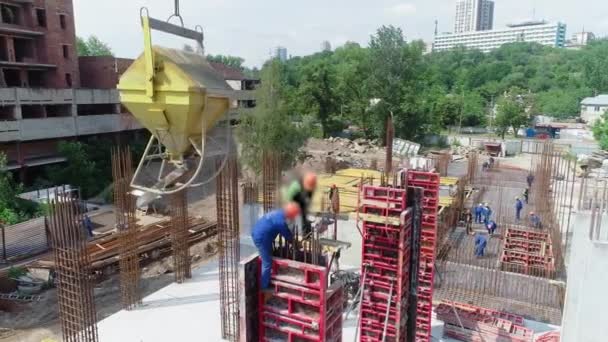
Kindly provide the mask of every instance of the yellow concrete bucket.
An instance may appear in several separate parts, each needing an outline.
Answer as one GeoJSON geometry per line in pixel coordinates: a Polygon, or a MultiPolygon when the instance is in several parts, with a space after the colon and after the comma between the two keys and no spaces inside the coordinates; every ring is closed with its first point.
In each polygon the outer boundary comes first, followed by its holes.
{"type": "Polygon", "coordinates": [[[200,142],[208,131],[213,128],[219,119],[226,113],[230,106],[230,88],[224,80],[201,55],[178,50],[155,46],[151,49],[154,68],[152,76],[147,69],[146,53],[142,54],[128,69],[122,76],[117,87],[120,93],[121,101],[140,123],[153,134],[166,149],[172,160],[179,160],[192,151],[192,141],[200,142]]]}

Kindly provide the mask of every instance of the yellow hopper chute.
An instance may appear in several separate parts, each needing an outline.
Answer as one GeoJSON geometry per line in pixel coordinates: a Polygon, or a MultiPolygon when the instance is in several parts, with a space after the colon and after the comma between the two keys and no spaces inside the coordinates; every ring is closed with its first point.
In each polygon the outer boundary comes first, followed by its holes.
{"type": "Polygon", "coordinates": [[[193,53],[156,46],[152,46],[151,29],[153,29],[196,40],[202,46],[203,32],[193,31],[151,18],[146,15],[141,16],[144,35],[144,53],[136,59],[121,77],[117,87],[123,104],[152,135],[131,183],[134,188],[158,195],[174,193],[192,185],[201,170],[205,153],[206,136],[226,113],[230,107],[231,101],[230,97],[231,89],[220,74],[213,69],[202,54],[193,53]],[[157,157],[161,162],[156,183],[149,185],[137,184],[138,175],[146,162],[157,157]],[[173,171],[165,175],[167,165],[173,165],[173,171]],[[194,159],[199,159],[196,166],[192,165],[194,159]]]}

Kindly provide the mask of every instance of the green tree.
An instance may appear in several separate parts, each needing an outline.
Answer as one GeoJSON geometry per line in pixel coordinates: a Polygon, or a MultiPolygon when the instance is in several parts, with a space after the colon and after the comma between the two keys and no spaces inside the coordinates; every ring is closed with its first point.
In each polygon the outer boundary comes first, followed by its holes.
{"type": "Polygon", "coordinates": [[[316,59],[305,65],[302,69],[302,79],[299,89],[300,98],[308,109],[309,113],[314,115],[320,122],[322,129],[322,136],[326,137],[334,127],[331,126],[332,118],[336,118],[338,101],[335,90],[337,81],[334,66],[330,62],[328,58],[316,59]]]}
{"type": "Polygon", "coordinates": [[[582,49],[585,53],[583,68],[584,75],[587,85],[596,93],[608,92],[608,38],[591,43],[586,49],[582,49]]]}
{"type": "Polygon", "coordinates": [[[525,124],[529,121],[528,115],[526,112],[526,105],[519,94],[513,92],[500,98],[497,103],[497,111],[495,121],[495,126],[497,127],[499,135],[504,139],[506,133],[508,128],[512,128],[515,136],[520,126],[525,124]]]}
{"type": "Polygon", "coordinates": [[[77,41],[76,43],[78,56],[112,56],[114,55],[109,45],[101,41],[98,37],[92,35],[85,39],[77,36],[77,41]]]}
{"type": "Polygon", "coordinates": [[[598,142],[602,150],[608,150],[608,112],[605,111],[602,115],[600,120],[596,121],[592,129],[594,137],[598,142]]]}
{"type": "Polygon", "coordinates": [[[49,179],[53,184],[58,185],[69,184],[80,188],[83,198],[89,198],[95,195],[102,190],[105,185],[102,180],[103,176],[97,168],[96,163],[91,160],[86,150],[86,145],[79,142],[60,142],[58,146],[59,154],[67,159],[65,165],[49,167],[47,172],[49,179]]]}
{"type": "Polygon", "coordinates": [[[0,224],[5,224],[9,225],[18,223],[31,218],[37,211],[37,206],[35,203],[24,200],[18,197],[19,194],[23,192],[23,185],[15,182],[11,173],[6,170],[7,160],[6,155],[0,152],[0,224]]]}
{"type": "Polygon", "coordinates": [[[337,82],[335,91],[336,97],[339,102],[336,109],[340,114],[342,120],[349,121],[361,128],[366,136],[370,138],[373,137],[373,118],[368,111],[370,100],[368,80],[371,65],[369,61],[369,49],[363,48],[358,43],[348,42],[343,46],[337,48],[332,56],[333,62],[335,66],[337,82]]]}
{"type": "Polygon", "coordinates": [[[14,205],[15,198],[21,191],[21,187],[14,182],[11,173],[6,170],[6,156],[2,153],[0,153],[0,224],[16,224],[19,220],[19,216],[17,210],[14,205]]]}
{"type": "Polygon", "coordinates": [[[245,70],[243,64],[245,60],[243,58],[234,56],[225,55],[221,55],[217,54],[219,55],[207,55],[206,57],[208,61],[212,62],[221,63],[229,67],[237,69],[243,71],[245,70]]]}
{"type": "Polygon", "coordinates": [[[303,145],[309,133],[294,124],[294,117],[289,112],[286,100],[289,96],[289,89],[284,80],[285,72],[281,63],[273,59],[265,65],[261,72],[261,85],[256,91],[256,106],[253,112],[244,116],[237,130],[237,135],[242,146],[241,155],[243,162],[256,172],[260,172],[262,156],[265,151],[271,151],[279,154],[285,166],[290,165],[296,160],[299,148],[303,145]]]}
{"type": "Polygon", "coordinates": [[[417,42],[409,44],[404,40],[402,29],[391,26],[382,26],[370,39],[370,64],[369,86],[371,97],[381,100],[372,110],[376,131],[380,135],[384,134],[385,121],[389,113],[393,113],[396,136],[410,139],[425,134],[424,128],[429,116],[424,113],[422,104],[423,98],[416,95],[425,90],[423,80],[425,75],[422,60],[423,43],[417,42]]]}
{"type": "Polygon", "coordinates": [[[592,95],[590,89],[584,87],[577,89],[568,88],[566,89],[553,88],[545,92],[542,92],[537,95],[538,107],[541,114],[561,119],[571,118],[579,116],[580,110],[580,103],[583,98],[592,95]]]}

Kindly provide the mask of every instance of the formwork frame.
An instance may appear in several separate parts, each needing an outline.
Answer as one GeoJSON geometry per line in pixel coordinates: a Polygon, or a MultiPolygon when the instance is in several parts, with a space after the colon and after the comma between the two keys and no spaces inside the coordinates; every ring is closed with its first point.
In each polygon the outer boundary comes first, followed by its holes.
{"type": "Polygon", "coordinates": [[[259,314],[258,319],[259,341],[316,342],[338,342],[342,340],[342,313],[344,301],[343,285],[338,281],[329,286],[327,281],[328,277],[328,271],[326,267],[286,259],[274,258],[272,266],[271,291],[270,296],[265,295],[262,291],[258,291],[258,300],[259,314]]]}
{"type": "Polygon", "coordinates": [[[182,283],[186,279],[191,278],[191,262],[189,245],[188,240],[188,234],[187,191],[183,190],[171,195],[170,199],[171,229],[171,239],[173,255],[175,282],[182,283]]]}
{"type": "Polygon", "coordinates": [[[359,210],[363,231],[361,278],[362,301],[360,305],[360,316],[358,326],[361,336],[359,341],[405,341],[407,336],[407,322],[410,285],[410,270],[412,221],[412,210],[407,210],[407,189],[370,186],[362,186],[360,195],[361,205],[359,210]]]}
{"type": "Polygon", "coordinates": [[[50,202],[49,229],[54,256],[55,268],[57,275],[56,281],[59,311],[59,317],[64,342],[98,342],[97,322],[89,255],[87,249],[87,238],[82,215],[79,209],[78,200],[67,197],[58,197],[50,202]]]}
{"type": "Polygon", "coordinates": [[[440,177],[438,173],[408,170],[407,177],[407,182],[408,186],[423,188],[422,209],[422,217],[420,243],[420,256],[417,296],[416,328],[415,341],[424,342],[430,341],[431,337],[431,320],[435,273],[435,267],[436,252],[438,241],[438,214],[440,177]]]}
{"type": "Polygon", "coordinates": [[[240,332],[239,321],[239,275],[238,271],[240,256],[239,231],[239,210],[237,161],[235,156],[231,156],[216,180],[216,200],[218,232],[220,297],[221,326],[222,338],[232,341],[238,341],[240,332]]]}
{"type": "Polygon", "coordinates": [[[114,183],[114,197],[116,220],[116,228],[119,235],[119,257],[121,300],[123,309],[129,310],[133,309],[136,305],[141,303],[140,284],[140,269],[137,238],[136,211],[136,199],[130,192],[130,184],[133,174],[131,154],[128,148],[115,148],[112,152],[112,171],[114,183]]]}

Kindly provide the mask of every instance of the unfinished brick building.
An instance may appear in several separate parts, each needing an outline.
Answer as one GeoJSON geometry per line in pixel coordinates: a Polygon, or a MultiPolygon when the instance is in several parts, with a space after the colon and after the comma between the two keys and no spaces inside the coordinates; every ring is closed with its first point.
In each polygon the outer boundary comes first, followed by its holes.
{"type": "Polygon", "coordinates": [[[77,57],[73,5],[72,0],[2,0],[0,4],[0,152],[7,155],[7,168],[16,172],[22,182],[28,183],[34,179],[42,166],[64,162],[58,151],[58,143],[63,140],[84,140],[94,137],[115,139],[125,134],[129,135],[142,128],[131,115],[121,107],[118,93],[115,88],[121,74],[132,61],[111,57],[77,57]]]}
{"type": "Polygon", "coordinates": [[[26,1],[11,0],[0,3],[0,87],[19,87],[70,88],[79,86],[79,78],[78,61],[76,51],[73,5],[71,0],[40,0],[26,1]]]}

